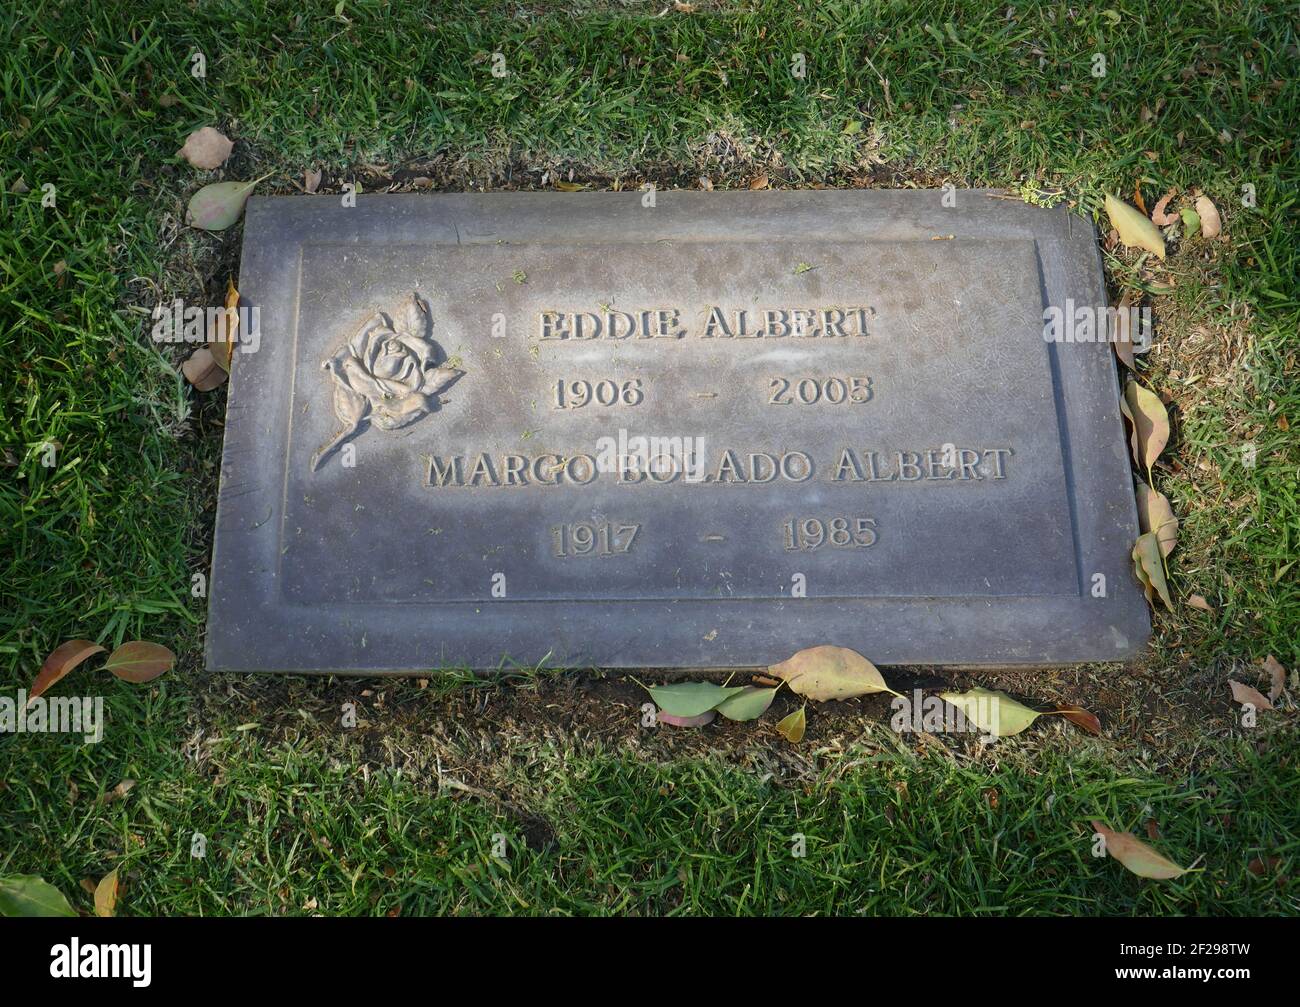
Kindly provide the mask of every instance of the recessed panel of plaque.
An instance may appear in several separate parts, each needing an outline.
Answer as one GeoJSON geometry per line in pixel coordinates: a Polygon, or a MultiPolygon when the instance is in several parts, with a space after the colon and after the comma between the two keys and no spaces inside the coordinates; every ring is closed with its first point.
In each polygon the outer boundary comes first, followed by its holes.
{"type": "Polygon", "coordinates": [[[1094,230],[1084,219],[974,192],[941,192],[520,193],[362,197],[346,208],[334,197],[253,198],[248,206],[240,288],[258,326],[234,353],[216,533],[206,660],[212,670],[363,673],[549,667],[761,667],[817,643],[852,647],[878,664],[1043,665],[1131,658],[1146,644],[1150,620],[1129,560],[1138,525],[1094,230]]]}

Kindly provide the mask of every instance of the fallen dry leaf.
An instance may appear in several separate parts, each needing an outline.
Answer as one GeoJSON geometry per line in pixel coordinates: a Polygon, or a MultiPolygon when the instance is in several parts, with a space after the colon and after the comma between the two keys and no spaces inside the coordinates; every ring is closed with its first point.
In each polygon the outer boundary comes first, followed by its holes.
{"type": "Polygon", "coordinates": [[[1177,222],[1180,217],[1176,214],[1170,214],[1166,212],[1169,203],[1176,194],[1176,190],[1171,190],[1158,200],[1151,213],[1151,221],[1158,226],[1166,226],[1177,222]]]}
{"type": "Polygon", "coordinates": [[[206,126],[192,132],[181,149],[177,151],[177,156],[182,157],[195,167],[206,170],[215,169],[226,161],[233,149],[233,142],[214,128],[206,126]]]}
{"type": "Polygon", "coordinates": [[[1162,260],[1165,258],[1165,246],[1163,237],[1147,216],[1108,193],[1105,197],[1105,206],[1107,214],[1112,224],[1118,232],[1120,240],[1128,247],[1139,247],[1150,251],[1162,260]]]}
{"type": "Polygon", "coordinates": [[[1170,502],[1163,494],[1138,481],[1137,500],[1141,531],[1155,533],[1162,556],[1168,556],[1176,546],[1179,523],[1173,512],[1170,502]]]}
{"type": "Polygon", "coordinates": [[[755,190],[766,189],[769,184],[769,179],[767,174],[760,174],[751,180],[748,187],[751,190],[755,190]]]}
{"type": "Polygon", "coordinates": [[[1270,675],[1271,683],[1269,695],[1270,702],[1276,702],[1284,690],[1286,681],[1286,670],[1271,653],[1262,661],[1263,669],[1270,675]]]}
{"type": "Polygon", "coordinates": [[[182,363],[181,370],[186,379],[200,392],[210,391],[218,387],[228,379],[228,372],[221,367],[208,347],[199,347],[182,363]]]}
{"type": "Polygon", "coordinates": [[[1131,378],[1127,383],[1120,403],[1121,411],[1131,424],[1130,446],[1135,463],[1150,475],[1152,466],[1167,444],[1170,434],[1170,425],[1168,413],[1160,397],[1131,378]]]}
{"type": "Polygon", "coordinates": [[[39,673],[33,681],[29,691],[28,704],[32,702],[91,656],[103,652],[107,649],[89,640],[78,639],[63,643],[46,658],[39,673]]]}
{"type": "Polygon", "coordinates": [[[1257,690],[1250,686],[1234,680],[1228,680],[1234,701],[1243,706],[1249,704],[1257,709],[1268,710],[1273,710],[1272,703],[1257,690]]]}
{"type": "Polygon", "coordinates": [[[304,189],[306,193],[311,194],[316,193],[322,180],[322,171],[314,169],[307,169],[304,173],[304,189]]]}
{"type": "Polygon", "coordinates": [[[1058,704],[1056,712],[1074,724],[1095,735],[1100,735],[1102,731],[1100,720],[1096,715],[1076,705],[1058,704]]]}
{"type": "Polygon", "coordinates": [[[99,882],[94,891],[94,912],[97,917],[114,917],[118,894],[118,873],[115,868],[99,882]]]}
{"type": "Polygon", "coordinates": [[[1130,833],[1114,832],[1099,822],[1094,820],[1091,827],[1104,838],[1106,852],[1131,872],[1141,877],[1164,880],[1176,878],[1186,873],[1185,869],[1163,857],[1149,846],[1130,833]]]}
{"type": "Polygon", "coordinates": [[[806,729],[806,716],[805,707],[801,707],[796,711],[788,715],[775,725],[778,732],[792,744],[797,744],[803,739],[806,729]]]}
{"type": "Polygon", "coordinates": [[[1195,208],[1200,220],[1201,232],[1206,239],[1213,239],[1220,234],[1222,227],[1221,218],[1216,206],[1208,196],[1202,195],[1195,200],[1195,208]]]}
{"type": "Polygon", "coordinates": [[[892,692],[872,663],[853,650],[829,645],[822,645],[801,650],[785,661],[768,668],[769,673],[784,680],[792,691],[813,701],[840,700],[880,692],[892,692]]]}
{"type": "Polygon", "coordinates": [[[1198,594],[1193,594],[1188,597],[1187,602],[1189,607],[1203,611],[1210,612],[1215,611],[1214,607],[1208,603],[1204,597],[1198,594]]]}
{"type": "Polygon", "coordinates": [[[1135,573],[1143,587],[1147,602],[1153,604],[1153,593],[1158,595],[1168,610],[1172,610],[1173,606],[1165,578],[1158,540],[1152,531],[1138,537],[1132,551],[1135,573]]]}
{"type": "Polygon", "coordinates": [[[105,805],[113,803],[124,798],[135,785],[136,781],[133,779],[124,779],[111,790],[104,794],[100,801],[105,805]]]}

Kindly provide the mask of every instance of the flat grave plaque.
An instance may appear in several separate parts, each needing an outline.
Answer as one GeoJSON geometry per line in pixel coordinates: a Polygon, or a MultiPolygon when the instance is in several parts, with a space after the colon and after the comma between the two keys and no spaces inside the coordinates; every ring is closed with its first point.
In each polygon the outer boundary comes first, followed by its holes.
{"type": "Polygon", "coordinates": [[[1138,532],[1113,356],[1107,343],[1046,341],[1044,308],[1107,303],[1093,228],[1078,218],[968,191],[946,208],[938,191],[813,192],[711,193],[621,193],[361,196],[353,208],[330,196],[253,198],[248,205],[240,289],[261,320],[256,352],[237,351],[230,384],[207,633],[208,668],[245,671],[404,672],[459,666],[735,667],[768,665],[816,643],[852,647],[879,664],[1047,664],[1130,658],[1146,643],[1150,619],[1128,555],[1138,532]]]}

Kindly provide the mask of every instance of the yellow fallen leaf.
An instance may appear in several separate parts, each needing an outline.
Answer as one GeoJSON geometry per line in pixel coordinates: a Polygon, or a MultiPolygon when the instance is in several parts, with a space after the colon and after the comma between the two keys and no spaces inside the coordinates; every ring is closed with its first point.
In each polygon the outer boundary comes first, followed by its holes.
{"type": "Polygon", "coordinates": [[[1020,703],[1003,692],[976,687],[964,693],[940,692],[941,699],[961,710],[966,719],[974,723],[984,732],[999,737],[1017,734],[1024,730],[1037,719],[1040,713],[1020,703]]]}
{"type": "Polygon", "coordinates": [[[1135,573],[1143,587],[1147,602],[1152,603],[1153,592],[1159,595],[1168,610],[1172,610],[1173,606],[1166,583],[1158,541],[1154,532],[1149,532],[1138,537],[1131,554],[1135,565],[1135,573]]]}
{"type": "Polygon", "coordinates": [[[1121,402],[1121,410],[1132,426],[1130,444],[1134,461],[1150,475],[1151,467],[1166,446],[1170,433],[1170,425],[1167,411],[1159,396],[1131,378],[1126,384],[1121,402]]]}
{"type": "Polygon", "coordinates": [[[1151,252],[1161,259],[1165,258],[1165,246],[1163,237],[1153,223],[1143,214],[1131,206],[1108,193],[1105,197],[1105,208],[1111,223],[1118,233],[1120,239],[1126,246],[1143,248],[1151,252]]]}
{"type": "Polygon", "coordinates": [[[1158,853],[1131,833],[1114,832],[1098,821],[1092,821],[1092,826],[1096,833],[1103,837],[1106,852],[1131,872],[1140,877],[1162,880],[1180,877],[1186,870],[1158,853]]]}
{"type": "Polygon", "coordinates": [[[1173,512],[1172,507],[1167,497],[1139,481],[1137,493],[1137,497],[1140,525],[1143,532],[1155,532],[1162,556],[1168,556],[1176,546],[1179,523],[1173,512]]]}
{"type": "Polygon", "coordinates": [[[769,667],[770,673],[786,681],[792,691],[813,701],[840,700],[880,692],[893,692],[872,663],[851,649],[827,645],[803,649],[785,661],[769,667]]]}
{"type": "Polygon", "coordinates": [[[95,915],[99,917],[114,917],[118,893],[118,873],[115,868],[99,882],[95,889],[94,896],[94,907],[95,915]]]}
{"type": "Polygon", "coordinates": [[[797,744],[803,739],[806,728],[806,718],[805,707],[800,707],[800,709],[789,715],[776,724],[776,730],[792,744],[797,744]]]}

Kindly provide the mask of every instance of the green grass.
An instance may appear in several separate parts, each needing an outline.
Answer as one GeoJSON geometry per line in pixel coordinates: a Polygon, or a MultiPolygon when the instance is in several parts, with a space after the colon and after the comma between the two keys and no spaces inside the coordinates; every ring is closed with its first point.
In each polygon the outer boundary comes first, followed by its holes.
{"type": "MultiPolygon", "coordinates": [[[[1158,345],[1144,364],[1144,379],[1173,398],[1176,436],[1155,474],[1183,523],[1170,570],[1175,595],[1203,594],[1216,611],[1160,614],[1148,683],[1204,682],[1205,696],[1267,652],[1300,667],[1300,384],[1295,123],[1300,119],[1297,20],[1279,3],[1110,4],[1105,10],[997,3],[699,3],[696,13],[656,16],[665,4],[446,3],[432,7],[349,0],[335,17],[330,4],[138,2],[128,5],[34,2],[0,11],[0,547],[0,684],[12,695],[63,638],[161,640],[181,656],[171,681],[142,690],[100,681],[113,720],[102,745],[82,747],[63,737],[0,737],[0,872],[40,871],[66,891],[123,863],[133,877],[124,912],[282,912],[316,898],[321,912],[856,912],[1295,912],[1285,888],[1242,872],[1263,848],[1294,860],[1300,817],[1293,734],[1259,756],[1206,701],[1201,776],[1164,776],[1118,755],[1078,765],[1052,752],[1034,769],[965,770],[939,758],[763,783],[718,756],[639,761],[616,749],[586,747],[561,760],[539,749],[503,757],[541,766],[526,812],[552,822],[553,841],[539,850],[513,849],[509,871],[489,858],[492,832],[518,833],[484,798],[440,796],[313,726],[258,743],[256,701],[200,702],[227,689],[198,674],[204,602],[189,595],[190,575],[206,570],[222,419],[221,395],[196,396],[147,336],[147,309],[174,296],[215,303],[237,266],[239,231],[209,236],[182,227],[185,201],[204,176],[173,157],[191,128],[215,124],[239,141],[224,178],[274,173],[260,192],[292,192],[305,167],[381,185],[401,167],[451,187],[534,187],[557,170],[592,183],[741,186],[761,171],[776,185],[996,185],[1064,195],[1082,214],[1095,212],[1102,193],[1202,188],[1222,209],[1228,241],[1184,240],[1168,261],[1175,290],[1155,297],[1158,345]],[[1144,884],[1087,855],[1086,818],[1140,825],[1144,803],[1166,808],[1164,848],[1207,869],[1172,884],[1144,884]],[[92,798],[127,777],[140,781],[125,801],[97,806],[92,798]],[[188,858],[194,828],[216,837],[206,861],[188,858]],[[808,835],[808,858],[788,857],[790,832],[808,835]],[[905,779],[911,804],[884,818],[905,779]],[[207,57],[206,80],[189,75],[193,51],[207,57]],[[1107,76],[1090,75],[1094,52],[1107,55],[1107,76]],[[1240,205],[1242,185],[1255,186],[1257,209],[1240,205]],[[56,186],[56,207],[41,207],[43,184],[56,186]],[[982,804],[988,786],[1001,793],[997,812],[982,804]],[[499,51],[511,75],[489,73],[499,51]],[[788,72],[798,52],[808,75],[788,72]],[[1258,464],[1239,463],[1253,442],[1258,464]]],[[[1106,256],[1112,287],[1154,288],[1150,264],[1123,250],[1106,256]]]]}

